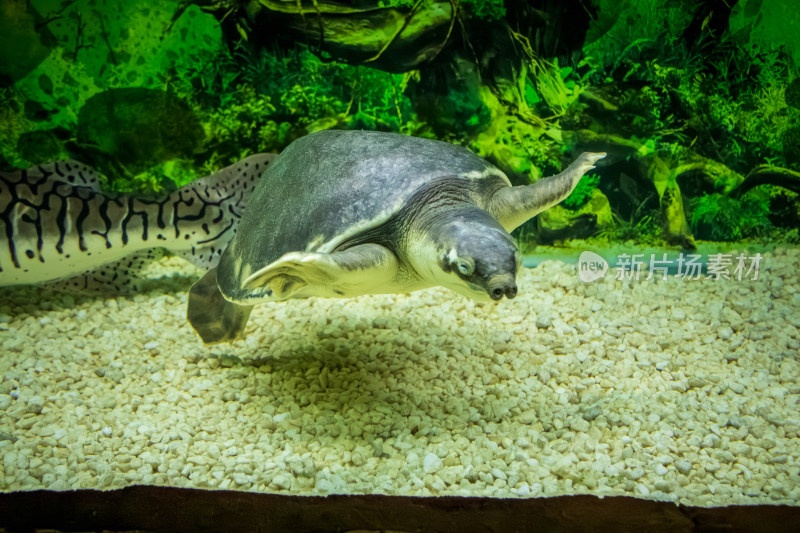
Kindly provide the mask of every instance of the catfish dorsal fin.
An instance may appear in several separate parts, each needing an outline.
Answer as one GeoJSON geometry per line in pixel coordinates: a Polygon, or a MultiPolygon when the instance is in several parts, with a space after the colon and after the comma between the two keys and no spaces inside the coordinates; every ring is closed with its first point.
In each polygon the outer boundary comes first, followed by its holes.
{"type": "Polygon", "coordinates": [[[259,179],[268,165],[274,161],[278,154],[270,153],[257,153],[224,168],[215,173],[197,180],[178,190],[193,189],[205,201],[210,202],[229,201],[234,198],[235,208],[243,210],[248,199],[259,179]]]}
{"type": "Polygon", "coordinates": [[[24,181],[31,184],[42,183],[46,181],[63,182],[75,187],[84,187],[96,192],[108,194],[103,185],[104,179],[102,174],[85,164],[78,161],[69,159],[40,164],[25,170],[20,170],[10,173],[5,173],[4,176],[12,182],[24,181]]]}
{"type": "Polygon", "coordinates": [[[233,236],[252,192],[266,168],[278,155],[271,153],[261,153],[252,155],[217,172],[178,189],[172,196],[175,205],[187,205],[185,199],[194,196],[207,206],[211,206],[218,216],[206,216],[201,219],[187,217],[186,221],[175,221],[176,227],[180,227],[185,235],[190,235],[188,239],[177,238],[177,243],[185,243],[183,247],[170,246],[171,251],[201,268],[208,269],[215,267],[220,256],[233,236]],[[197,232],[198,238],[191,232],[190,227],[196,228],[199,221],[201,232],[197,232]]]}

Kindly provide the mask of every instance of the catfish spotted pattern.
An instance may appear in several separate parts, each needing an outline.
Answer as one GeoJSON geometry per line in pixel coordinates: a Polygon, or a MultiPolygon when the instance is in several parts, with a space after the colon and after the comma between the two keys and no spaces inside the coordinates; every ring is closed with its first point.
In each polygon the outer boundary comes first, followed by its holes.
{"type": "Polygon", "coordinates": [[[159,249],[166,249],[185,258],[201,268],[212,268],[234,233],[251,191],[264,169],[275,158],[274,154],[256,154],[209,176],[196,181],[168,195],[152,198],[103,192],[97,172],[86,165],[70,160],[40,165],[27,170],[0,175],[0,286],[37,283],[84,276],[70,284],[76,288],[88,288],[92,284],[115,285],[128,279],[132,269],[146,259],[160,254],[159,249]]]}

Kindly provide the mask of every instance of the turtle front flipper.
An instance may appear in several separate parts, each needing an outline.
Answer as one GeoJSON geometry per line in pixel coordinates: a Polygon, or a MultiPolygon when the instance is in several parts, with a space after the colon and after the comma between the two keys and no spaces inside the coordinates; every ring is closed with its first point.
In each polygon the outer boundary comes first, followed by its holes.
{"type": "Polygon", "coordinates": [[[245,279],[242,285],[243,289],[256,292],[260,289],[265,289],[269,300],[281,300],[313,296],[332,297],[350,297],[365,294],[392,292],[398,269],[398,260],[389,249],[377,244],[362,244],[344,250],[330,253],[300,252],[291,252],[284,255],[276,261],[245,279]]]}
{"type": "Polygon", "coordinates": [[[499,190],[492,198],[487,208],[489,212],[509,233],[516,228],[539,213],[557,204],[569,196],[584,174],[595,167],[595,163],[607,155],[603,153],[596,153],[584,152],[566,169],[557,175],[545,178],[527,186],[505,187],[499,190]]]}
{"type": "Polygon", "coordinates": [[[206,273],[190,290],[188,299],[187,318],[205,344],[212,344],[232,341],[239,337],[244,330],[253,307],[236,304],[225,300],[217,286],[216,267],[206,273]]]}

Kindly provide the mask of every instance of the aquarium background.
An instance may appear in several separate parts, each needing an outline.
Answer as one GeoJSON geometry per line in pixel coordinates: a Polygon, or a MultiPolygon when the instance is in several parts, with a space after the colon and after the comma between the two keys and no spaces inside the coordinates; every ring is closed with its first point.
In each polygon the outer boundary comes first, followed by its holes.
{"type": "Polygon", "coordinates": [[[295,139],[328,128],[380,130],[438,139],[467,147],[502,168],[516,185],[560,172],[584,150],[609,153],[562,204],[544,212],[515,232],[530,268],[520,269],[518,297],[485,306],[438,287],[413,293],[267,303],[254,308],[242,340],[205,346],[187,321],[187,289],[205,273],[180,257],[148,256],[135,291],[59,292],[50,284],[0,287],[0,492],[119,488],[140,485],[311,495],[366,494],[524,498],[570,494],[618,495],[704,506],[767,504],[797,505],[800,500],[800,292],[798,235],[800,178],[800,13],[794,0],[310,1],[7,0],[0,3],[0,172],[71,157],[103,173],[105,189],[147,197],[176,189],[255,153],[279,152],[295,139]],[[584,251],[597,269],[617,255],[616,273],[574,267],[584,251]],[[650,255],[650,271],[621,268],[619,259],[650,255]],[[689,257],[701,258],[695,277],[671,269],[689,257]],[[732,262],[728,278],[717,276],[724,251],[732,262]],[[654,269],[653,256],[672,262],[667,272],[654,269]]]}
{"type": "Polygon", "coordinates": [[[798,243],[800,175],[800,46],[798,9],[792,0],[503,1],[499,0],[300,2],[294,0],[222,1],[35,0],[2,2],[0,55],[1,171],[72,157],[104,173],[109,190],[145,193],[178,187],[256,152],[279,152],[295,138],[326,128],[382,130],[439,139],[465,146],[503,168],[517,185],[556,173],[583,150],[609,151],[608,163],[585,178],[568,200],[517,230],[523,251],[580,237],[603,243],[627,242],[695,248],[697,240],[798,243]]]}

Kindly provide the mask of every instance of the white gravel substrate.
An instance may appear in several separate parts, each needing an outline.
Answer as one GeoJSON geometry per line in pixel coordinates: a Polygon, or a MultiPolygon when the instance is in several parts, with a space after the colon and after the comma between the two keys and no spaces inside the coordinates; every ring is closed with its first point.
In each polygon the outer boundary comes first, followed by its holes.
{"type": "MultiPolygon", "coordinates": [[[[133,297],[94,298],[53,294],[38,288],[0,289],[0,490],[110,488],[146,484],[303,494],[357,493],[523,497],[568,494],[627,495],[699,505],[800,502],[800,291],[800,252],[780,250],[764,256],[758,281],[617,281],[611,276],[589,285],[579,281],[574,266],[551,261],[519,275],[520,296],[496,305],[478,305],[441,288],[400,296],[372,296],[349,300],[308,300],[258,306],[251,317],[245,341],[205,348],[185,320],[185,291],[156,290],[133,297]]],[[[179,264],[175,258],[162,265],[169,269],[179,264]]]]}

